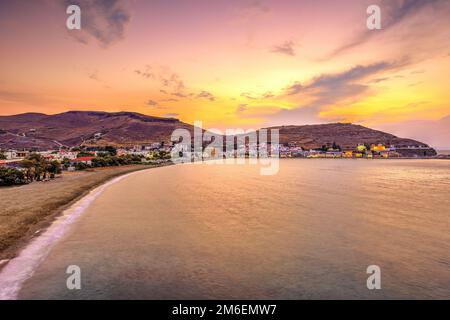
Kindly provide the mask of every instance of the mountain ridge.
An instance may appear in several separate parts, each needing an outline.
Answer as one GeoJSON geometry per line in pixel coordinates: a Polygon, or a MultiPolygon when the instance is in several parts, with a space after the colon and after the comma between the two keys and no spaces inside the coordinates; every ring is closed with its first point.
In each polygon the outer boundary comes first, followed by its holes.
{"type": "MultiPolygon", "coordinates": [[[[80,145],[93,146],[104,146],[108,145],[128,147],[135,145],[146,145],[158,142],[170,143],[171,134],[176,129],[186,129],[193,135],[194,126],[183,122],[175,118],[156,117],[134,112],[125,111],[115,112],[93,111],[78,111],[74,110],[58,114],[48,115],[41,113],[26,113],[8,116],[0,116],[0,149],[34,149],[38,150],[53,149],[62,146],[72,147],[80,145]]],[[[330,123],[326,124],[305,125],[301,126],[290,125],[270,127],[265,129],[279,129],[281,144],[294,144],[305,149],[311,149],[335,143],[343,148],[352,148],[360,143],[394,145],[401,147],[415,146],[420,147],[430,147],[426,144],[413,139],[403,138],[378,130],[371,129],[360,125],[348,123],[330,123]]]]}

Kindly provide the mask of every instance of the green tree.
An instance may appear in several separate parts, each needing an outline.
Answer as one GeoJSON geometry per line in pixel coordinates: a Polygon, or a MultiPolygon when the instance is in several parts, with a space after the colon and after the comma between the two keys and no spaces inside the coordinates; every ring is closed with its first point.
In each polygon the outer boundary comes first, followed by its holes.
{"type": "Polygon", "coordinates": [[[62,172],[62,167],[60,163],[58,161],[54,160],[47,163],[47,171],[54,176],[54,175],[59,174],[62,172]]]}
{"type": "Polygon", "coordinates": [[[27,180],[23,172],[17,169],[13,168],[4,167],[0,167],[0,186],[5,186],[18,185],[27,183],[27,180]]]}
{"type": "Polygon", "coordinates": [[[77,155],[77,157],[89,157],[93,156],[91,157],[96,156],[92,153],[84,151],[80,151],[77,155]]]}

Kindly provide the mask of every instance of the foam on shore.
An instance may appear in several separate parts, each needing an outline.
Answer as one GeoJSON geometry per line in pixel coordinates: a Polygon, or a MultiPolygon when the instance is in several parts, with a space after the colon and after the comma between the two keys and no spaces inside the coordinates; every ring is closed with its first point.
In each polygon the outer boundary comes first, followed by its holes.
{"type": "Polygon", "coordinates": [[[20,290],[25,281],[31,277],[37,268],[46,258],[55,245],[67,232],[72,225],[86,210],[105,189],[136,172],[132,172],[122,176],[117,177],[94,189],[87,195],[79,200],[66,210],[44,232],[35,238],[20,252],[18,256],[9,261],[0,273],[0,300],[12,300],[17,299],[20,290]]]}

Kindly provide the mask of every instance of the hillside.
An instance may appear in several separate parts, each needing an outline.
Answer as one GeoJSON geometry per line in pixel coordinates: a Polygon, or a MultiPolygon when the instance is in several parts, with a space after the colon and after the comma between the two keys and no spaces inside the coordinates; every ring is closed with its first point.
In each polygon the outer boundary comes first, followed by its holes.
{"type": "Polygon", "coordinates": [[[369,144],[376,144],[380,143],[388,146],[393,145],[400,147],[416,146],[427,147],[425,143],[410,139],[400,138],[388,133],[368,128],[363,126],[346,123],[332,123],[330,124],[309,125],[297,126],[286,126],[272,127],[267,129],[278,129],[280,133],[280,144],[295,144],[307,149],[319,148],[324,145],[328,145],[334,142],[344,149],[353,148],[360,143],[369,144]]]}
{"type": "MultiPolygon", "coordinates": [[[[44,150],[56,148],[60,146],[96,145],[129,146],[154,143],[163,141],[169,143],[172,132],[178,128],[183,128],[193,132],[193,126],[172,118],[161,118],[130,112],[118,112],[114,113],[87,111],[71,111],[59,114],[50,115],[31,113],[9,116],[0,116],[0,149],[31,149],[44,150]]],[[[342,123],[296,126],[288,126],[272,127],[267,129],[280,129],[280,144],[294,144],[306,149],[319,148],[324,145],[330,145],[334,142],[344,149],[353,148],[360,143],[394,145],[401,148],[406,148],[410,146],[429,147],[425,144],[416,140],[399,138],[391,134],[357,125],[342,123]]]]}
{"type": "Polygon", "coordinates": [[[164,141],[169,142],[173,129],[184,128],[191,131],[193,127],[176,119],[154,117],[131,112],[118,112],[114,113],[83,111],[70,111],[61,114],[51,115],[32,113],[0,117],[0,148],[5,149],[11,148],[20,149],[24,148],[49,149],[59,145],[71,146],[86,145],[103,145],[126,146],[138,144],[147,144],[164,141]]]}

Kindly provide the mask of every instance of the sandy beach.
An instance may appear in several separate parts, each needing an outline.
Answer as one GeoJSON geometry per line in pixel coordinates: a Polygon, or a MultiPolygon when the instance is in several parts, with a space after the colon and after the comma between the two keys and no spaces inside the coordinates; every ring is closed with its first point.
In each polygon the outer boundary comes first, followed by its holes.
{"type": "Polygon", "coordinates": [[[44,182],[35,182],[24,186],[0,188],[0,197],[2,205],[0,216],[0,261],[10,259],[16,255],[17,251],[35,235],[39,233],[51,223],[57,215],[75,201],[82,197],[94,188],[115,177],[135,171],[147,169],[153,167],[146,165],[129,165],[131,166],[100,168],[92,169],[84,171],[70,172],[65,172],[52,181],[44,182]]]}

